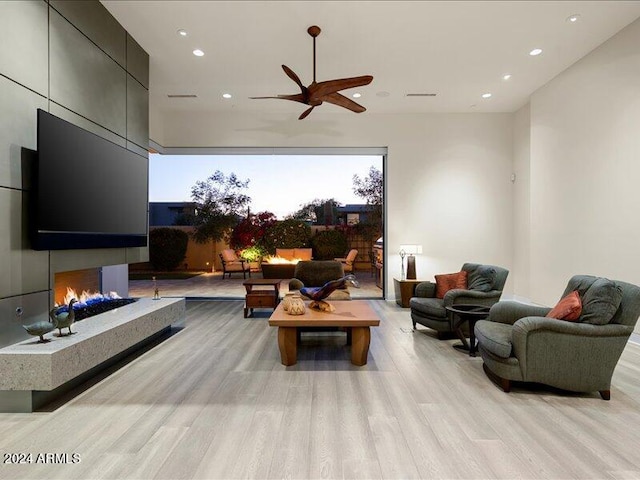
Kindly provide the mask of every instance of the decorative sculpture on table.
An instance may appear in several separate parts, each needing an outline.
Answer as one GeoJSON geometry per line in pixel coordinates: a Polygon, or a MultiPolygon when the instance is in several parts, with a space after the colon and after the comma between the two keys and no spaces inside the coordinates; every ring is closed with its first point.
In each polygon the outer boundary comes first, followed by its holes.
{"type": "Polygon", "coordinates": [[[63,336],[62,332],[62,328],[68,328],[69,332],[67,335],[71,335],[75,333],[71,331],[71,326],[75,321],[75,312],[73,306],[77,301],[75,298],[71,299],[67,307],[67,310],[63,310],[59,307],[54,307],[50,312],[50,317],[53,324],[55,328],[59,329],[59,336],[63,336]]]}
{"type": "Polygon", "coordinates": [[[320,311],[331,312],[335,311],[335,307],[325,300],[336,289],[344,287],[348,282],[352,284],[356,287],[360,286],[354,274],[349,274],[339,279],[330,281],[326,283],[321,287],[305,287],[300,289],[300,293],[306,297],[312,300],[309,305],[309,308],[320,311]]]}
{"type": "Polygon", "coordinates": [[[305,313],[306,307],[304,302],[298,293],[291,296],[287,312],[290,315],[302,315],[305,313]]]}

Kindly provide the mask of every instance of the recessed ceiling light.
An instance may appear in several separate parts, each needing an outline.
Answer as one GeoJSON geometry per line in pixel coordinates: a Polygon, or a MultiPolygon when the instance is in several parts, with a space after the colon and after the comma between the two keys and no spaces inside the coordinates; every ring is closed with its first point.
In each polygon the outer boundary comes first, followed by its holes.
{"type": "Polygon", "coordinates": [[[192,51],[194,55],[199,57],[204,56],[204,52],[203,51],[199,49],[196,49],[192,51]]]}
{"type": "Polygon", "coordinates": [[[487,99],[492,97],[492,94],[490,93],[484,93],[483,95],[482,93],[482,98],[487,99]]]}
{"type": "Polygon", "coordinates": [[[360,98],[362,95],[359,93],[355,93],[351,96],[354,98],[360,98]]]}
{"type": "Polygon", "coordinates": [[[541,54],[542,53],[542,49],[538,48],[532,49],[529,53],[530,56],[537,56],[541,54]]]}
{"type": "Polygon", "coordinates": [[[506,74],[502,76],[503,80],[508,80],[513,76],[510,74],[506,74]]]}
{"type": "Polygon", "coordinates": [[[224,93],[222,96],[223,98],[228,99],[232,98],[232,95],[228,93],[224,93]]]}
{"type": "Polygon", "coordinates": [[[574,14],[567,17],[566,21],[570,23],[575,23],[579,21],[580,19],[580,14],[574,14]]]}
{"type": "Polygon", "coordinates": [[[178,31],[177,29],[177,34],[183,37],[187,36],[187,31],[183,29],[179,29],[178,31]]]}

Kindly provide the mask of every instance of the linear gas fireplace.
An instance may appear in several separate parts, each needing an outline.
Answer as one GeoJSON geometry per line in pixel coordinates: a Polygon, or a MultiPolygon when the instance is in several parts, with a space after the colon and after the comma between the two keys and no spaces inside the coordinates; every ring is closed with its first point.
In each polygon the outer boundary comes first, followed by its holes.
{"type": "Polygon", "coordinates": [[[54,305],[60,307],[61,312],[67,307],[73,298],[78,302],[73,305],[76,321],[95,315],[135,302],[137,299],[123,298],[114,291],[103,291],[102,284],[102,268],[87,269],[54,273],[54,305]]]}

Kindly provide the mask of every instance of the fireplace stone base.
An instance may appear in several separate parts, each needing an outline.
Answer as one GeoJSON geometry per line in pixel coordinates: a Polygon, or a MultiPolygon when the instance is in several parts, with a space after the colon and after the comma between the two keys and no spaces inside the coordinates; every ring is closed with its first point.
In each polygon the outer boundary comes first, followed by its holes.
{"type": "Polygon", "coordinates": [[[171,324],[185,315],[185,298],[155,300],[144,298],[134,303],[84,320],[73,325],[76,335],[59,337],[55,335],[49,343],[41,344],[35,339],[25,341],[0,349],[0,412],[30,412],[49,402],[56,396],[64,392],[137,349],[152,341],[170,328],[171,324]]]}

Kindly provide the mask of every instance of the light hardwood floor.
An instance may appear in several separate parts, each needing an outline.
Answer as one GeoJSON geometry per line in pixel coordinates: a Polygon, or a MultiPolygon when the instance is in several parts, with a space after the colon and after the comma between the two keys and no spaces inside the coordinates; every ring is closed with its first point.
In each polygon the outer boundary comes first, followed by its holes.
{"type": "Polygon", "coordinates": [[[471,358],[452,348],[453,341],[440,341],[422,330],[412,333],[409,312],[390,302],[371,301],[382,318],[380,327],[373,328],[368,364],[361,368],[351,365],[343,333],[304,334],[297,365],[288,368],[280,365],[276,329],[267,325],[268,311],[244,320],[241,301],[189,302],[186,319],[177,333],[53,411],[30,414],[0,414],[0,453],[15,453],[43,453],[78,453],[82,461],[75,464],[0,465],[0,479],[65,479],[353,478],[532,479],[640,478],[640,346],[629,344],[614,374],[611,402],[602,401],[597,393],[576,395],[542,389],[530,390],[516,387],[509,395],[502,392],[484,376],[481,358],[471,358]]]}

